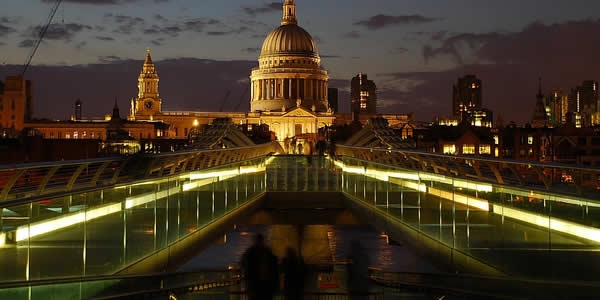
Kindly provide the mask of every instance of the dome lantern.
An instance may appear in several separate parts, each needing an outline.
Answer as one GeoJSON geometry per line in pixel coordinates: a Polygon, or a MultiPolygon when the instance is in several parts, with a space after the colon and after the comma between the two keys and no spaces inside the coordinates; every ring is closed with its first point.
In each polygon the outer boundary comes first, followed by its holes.
{"type": "Polygon", "coordinates": [[[297,24],[296,13],[296,6],[293,0],[286,0],[283,6],[283,15],[281,23],[281,25],[293,24],[297,24]]]}

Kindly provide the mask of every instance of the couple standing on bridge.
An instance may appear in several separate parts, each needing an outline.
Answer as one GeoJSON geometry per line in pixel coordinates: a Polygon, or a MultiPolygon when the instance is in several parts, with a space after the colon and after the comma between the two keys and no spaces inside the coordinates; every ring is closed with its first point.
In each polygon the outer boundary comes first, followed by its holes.
{"type": "MultiPolygon", "coordinates": [[[[283,275],[283,291],[286,299],[290,300],[303,299],[306,274],[306,268],[302,257],[296,254],[296,251],[290,247],[287,248],[286,255],[281,262],[281,268],[279,267],[277,258],[266,244],[262,234],[257,234],[254,239],[254,245],[247,249],[242,257],[241,264],[249,300],[270,300],[280,287],[280,271],[283,275]]],[[[351,244],[350,254],[348,256],[349,263],[347,266],[347,286],[351,299],[362,299],[368,296],[368,285],[369,281],[368,274],[368,257],[360,242],[355,240],[351,244]]]]}
{"type": "Polygon", "coordinates": [[[283,291],[286,299],[302,299],[304,292],[304,283],[305,269],[303,259],[297,255],[295,250],[291,248],[287,248],[286,255],[281,262],[281,269],[278,263],[278,259],[273,253],[271,249],[266,245],[262,234],[257,234],[254,239],[254,245],[247,249],[242,257],[241,263],[249,300],[270,300],[280,287],[280,272],[283,276],[283,291]]]}

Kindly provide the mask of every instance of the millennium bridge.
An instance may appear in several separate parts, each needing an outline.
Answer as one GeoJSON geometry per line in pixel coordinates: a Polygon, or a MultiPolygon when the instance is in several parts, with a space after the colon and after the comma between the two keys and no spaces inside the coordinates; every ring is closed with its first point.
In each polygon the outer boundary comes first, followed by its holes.
{"type": "MultiPolygon", "coordinates": [[[[599,187],[600,169],[593,167],[438,154],[394,147],[397,136],[375,131],[359,134],[327,155],[288,155],[277,142],[256,145],[230,131],[222,131],[218,137],[203,140],[210,146],[183,151],[73,161],[21,164],[0,167],[0,299],[244,299],[245,295],[238,266],[233,264],[224,269],[177,271],[192,257],[244,222],[267,224],[329,224],[352,223],[372,227],[391,241],[402,243],[419,254],[419,258],[439,267],[440,272],[415,272],[372,267],[370,273],[370,299],[490,299],[573,298],[592,297],[600,292],[600,198],[599,187]]],[[[305,292],[309,299],[346,299],[344,262],[333,259],[328,245],[318,242],[300,246],[304,237],[288,229],[273,232],[268,236],[276,253],[291,245],[298,247],[314,274],[305,292]]]]}

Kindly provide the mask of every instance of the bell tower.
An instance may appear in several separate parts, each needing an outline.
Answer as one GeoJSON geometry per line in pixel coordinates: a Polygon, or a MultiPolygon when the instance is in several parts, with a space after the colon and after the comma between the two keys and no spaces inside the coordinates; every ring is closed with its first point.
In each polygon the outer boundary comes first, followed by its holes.
{"type": "Polygon", "coordinates": [[[141,116],[150,116],[150,118],[155,115],[161,113],[162,109],[161,107],[162,101],[159,95],[158,85],[159,83],[159,78],[150,54],[150,49],[147,49],[147,54],[140,74],[138,78],[138,95],[135,103],[134,114],[136,117],[141,116]]]}

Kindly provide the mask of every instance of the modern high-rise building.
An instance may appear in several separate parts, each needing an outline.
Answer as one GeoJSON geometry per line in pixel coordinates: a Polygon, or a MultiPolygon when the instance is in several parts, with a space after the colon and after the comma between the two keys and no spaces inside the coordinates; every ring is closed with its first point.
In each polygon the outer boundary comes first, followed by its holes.
{"type": "Polygon", "coordinates": [[[360,73],[351,79],[351,109],[354,119],[357,119],[358,113],[363,113],[376,114],[377,97],[376,92],[376,84],[372,80],[368,80],[367,74],[360,73]]]}
{"type": "Polygon", "coordinates": [[[333,111],[335,113],[339,112],[338,95],[338,88],[334,88],[330,87],[329,86],[327,96],[328,94],[328,101],[329,105],[333,111]]]}
{"type": "Polygon", "coordinates": [[[568,95],[559,89],[553,89],[551,94],[546,96],[545,100],[546,108],[546,114],[548,122],[551,127],[555,127],[566,123],[567,117],[567,113],[569,112],[568,95]]]}
{"type": "Polygon", "coordinates": [[[581,83],[583,84],[571,90],[571,93],[569,101],[569,106],[573,108],[569,110],[575,113],[575,120],[581,127],[585,127],[594,125],[592,121],[593,117],[598,110],[598,81],[586,80],[581,83]]]}
{"type": "Polygon", "coordinates": [[[452,109],[452,115],[458,117],[462,121],[467,115],[469,110],[478,110],[482,108],[482,82],[474,75],[466,75],[463,77],[458,79],[457,84],[453,86],[452,109]]]}

